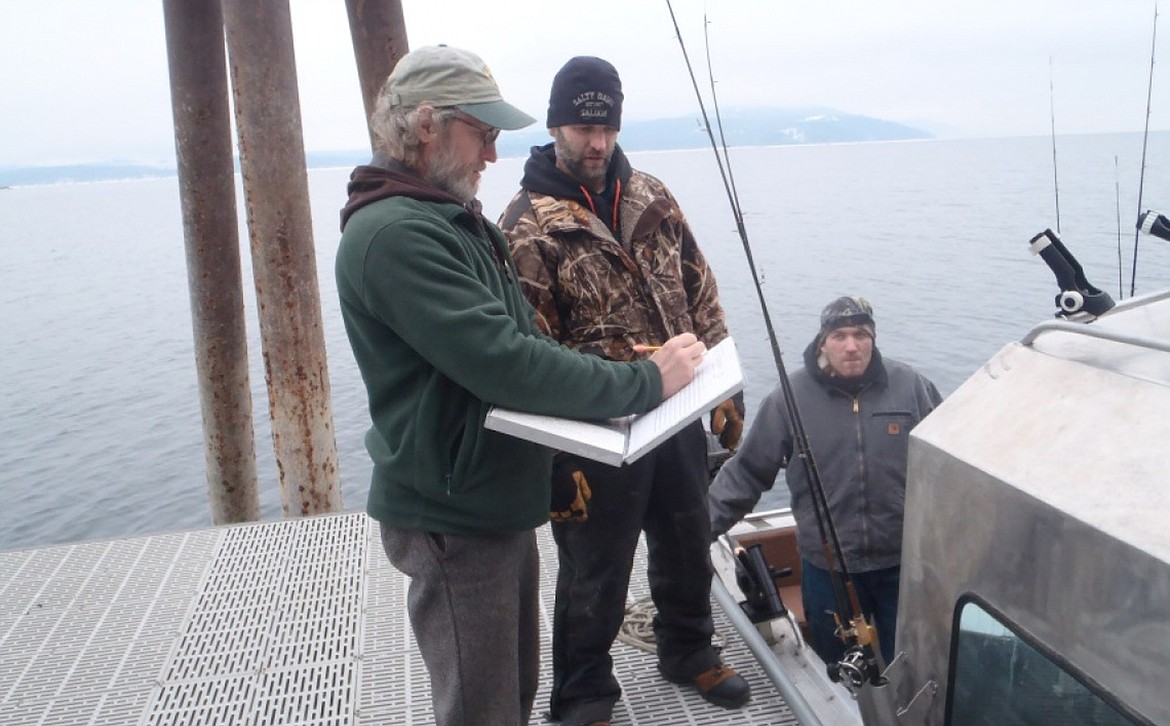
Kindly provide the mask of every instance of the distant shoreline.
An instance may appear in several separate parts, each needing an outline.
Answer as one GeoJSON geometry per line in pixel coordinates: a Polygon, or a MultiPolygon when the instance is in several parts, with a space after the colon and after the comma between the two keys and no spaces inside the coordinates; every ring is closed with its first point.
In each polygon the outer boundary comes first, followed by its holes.
{"type": "MultiPolygon", "coordinates": [[[[177,167],[172,165],[97,162],[84,164],[0,167],[0,192],[21,188],[65,184],[116,182],[177,177],[177,167]]],[[[630,153],[685,151],[710,147],[710,141],[706,134],[668,135],[653,137],[653,131],[638,128],[640,124],[632,123],[622,131],[621,145],[630,153]]],[[[899,137],[883,138],[849,138],[850,134],[840,134],[841,138],[823,138],[813,141],[799,141],[761,138],[728,140],[729,148],[796,146],[940,140],[925,132],[914,130],[899,137]]],[[[549,138],[544,129],[510,133],[497,142],[499,159],[526,158],[531,147],[548,143],[549,138]]],[[[350,150],[346,151],[311,151],[306,154],[307,169],[348,168],[369,162],[369,150],[350,150]]],[[[1143,133],[1137,130],[1088,134],[1068,134],[1069,137],[1143,133]]],[[[1168,133],[1170,130],[1150,130],[1155,134],[1168,133]]],[[[239,174],[238,158],[234,163],[239,174]]],[[[974,136],[962,138],[986,138],[974,136]]]]}
{"type": "MultiPolygon", "coordinates": [[[[883,141],[934,138],[930,132],[902,124],[825,108],[779,109],[773,108],[728,110],[721,118],[727,145],[731,147],[810,144],[857,141],[883,141]]],[[[167,177],[178,175],[174,164],[143,164],[109,161],[84,164],[0,167],[0,185],[5,187],[167,177]]],[[[709,146],[709,138],[698,117],[689,115],[662,119],[627,120],[622,129],[620,142],[627,151],[685,150],[709,146]]],[[[550,142],[547,129],[538,126],[505,134],[496,144],[500,158],[525,157],[532,146],[550,142]]],[[[368,149],[308,152],[306,158],[307,168],[359,165],[369,160],[368,149]]]]}

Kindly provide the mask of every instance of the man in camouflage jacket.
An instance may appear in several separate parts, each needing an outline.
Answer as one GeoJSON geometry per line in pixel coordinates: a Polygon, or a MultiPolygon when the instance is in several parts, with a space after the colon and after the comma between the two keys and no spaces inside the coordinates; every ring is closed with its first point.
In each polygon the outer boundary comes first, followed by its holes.
{"type": "MultiPolygon", "coordinates": [[[[553,81],[547,125],[555,142],[532,150],[519,190],[501,218],[526,296],[535,308],[540,329],[569,347],[612,360],[627,361],[643,357],[645,345],[656,345],[676,334],[691,331],[710,348],[728,335],[715,280],[674,197],[658,179],[633,169],[617,144],[622,96],[616,69],[601,58],[580,57],[569,60],[553,81]]],[[[622,623],[634,552],[641,532],[645,530],[649,559],[648,580],[657,611],[653,625],[661,674],[673,682],[692,685],[709,701],[728,708],[741,707],[751,696],[747,682],[722,662],[711,641],[708,484],[706,433],[697,421],[633,464],[616,468],[562,453],[554,460],[552,516],[559,561],[553,629],[552,715],[566,725],[608,723],[620,692],[608,651],[622,623]]],[[[742,397],[712,411],[712,430],[727,448],[734,448],[742,431],[742,397]]]]}

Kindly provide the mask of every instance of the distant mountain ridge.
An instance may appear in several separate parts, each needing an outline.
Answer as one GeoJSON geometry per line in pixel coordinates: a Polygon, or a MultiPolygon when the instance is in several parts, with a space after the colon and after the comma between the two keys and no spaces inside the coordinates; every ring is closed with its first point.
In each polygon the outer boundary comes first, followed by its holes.
{"type": "MultiPolygon", "coordinates": [[[[719,124],[728,146],[760,146],[924,139],[935,138],[932,134],[924,130],[897,123],[825,108],[787,109],[763,108],[743,108],[720,113],[721,123],[708,111],[716,140],[720,143],[719,124]]],[[[703,148],[710,145],[710,140],[698,114],[661,119],[630,121],[623,123],[619,144],[627,151],[644,151],[703,148]]],[[[497,144],[500,156],[526,155],[529,146],[546,144],[551,140],[545,128],[505,133],[497,144]],[[519,154],[504,152],[518,150],[519,154]]]]}
{"type": "MultiPolygon", "coordinates": [[[[935,138],[930,132],[902,124],[825,108],[786,109],[770,108],[743,108],[721,112],[721,125],[728,146],[760,146],[906,140],[935,138]]],[[[177,172],[174,166],[121,163],[96,163],[50,166],[0,167],[0,187],[174,176],[177,172]]],[[[630,152],[702,148],[711,144],[698,114],[647,120],[626,120],[620,138],[621,147],[630,152]]],[[[547,144],[551,139],[539,121],[536,127],[503,134],[497,142],[498,155],[504,158],[526,156],[531,146],[547,144]]],[[[365,163],[370,154],[364,150],[308,152],[305,159],[309,168],[349,166],[365,163]]],[[[720,139],[717,127],[713,129],[717,143],[720,139]]],[[[712,114],[711,124],[717,123],[712,114]]]]}

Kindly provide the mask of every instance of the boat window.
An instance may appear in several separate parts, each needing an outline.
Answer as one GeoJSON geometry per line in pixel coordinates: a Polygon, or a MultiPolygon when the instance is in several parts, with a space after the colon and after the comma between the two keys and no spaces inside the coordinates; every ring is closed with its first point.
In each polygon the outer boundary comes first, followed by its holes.
{"type": "Polygon", "coordinates": [[[988,606],[967,595],[960,602],[952,641],[950,677],[948,687],[946,723],[950,726],[1047,724],[1108,726],[1147,723],[1127,717],[1119,707],[1084,683],[1068,663],[1060,663],[1014,630],[988,606]]]}

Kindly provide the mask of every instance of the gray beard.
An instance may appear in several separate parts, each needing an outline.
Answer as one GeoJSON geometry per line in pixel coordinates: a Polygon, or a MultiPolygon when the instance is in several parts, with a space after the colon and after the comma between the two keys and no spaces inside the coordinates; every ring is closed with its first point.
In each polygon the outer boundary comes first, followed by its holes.
{"type": "Polygon", "coordinates": [[[478,189],[478,184],[468,172],[467,168],[455,154],[449,151],[449,146],[440,149],[433,158],[430,167],[424,172],[424,179],[432,185],[450,194],[465,203],[474,199],[478,189]]]}

